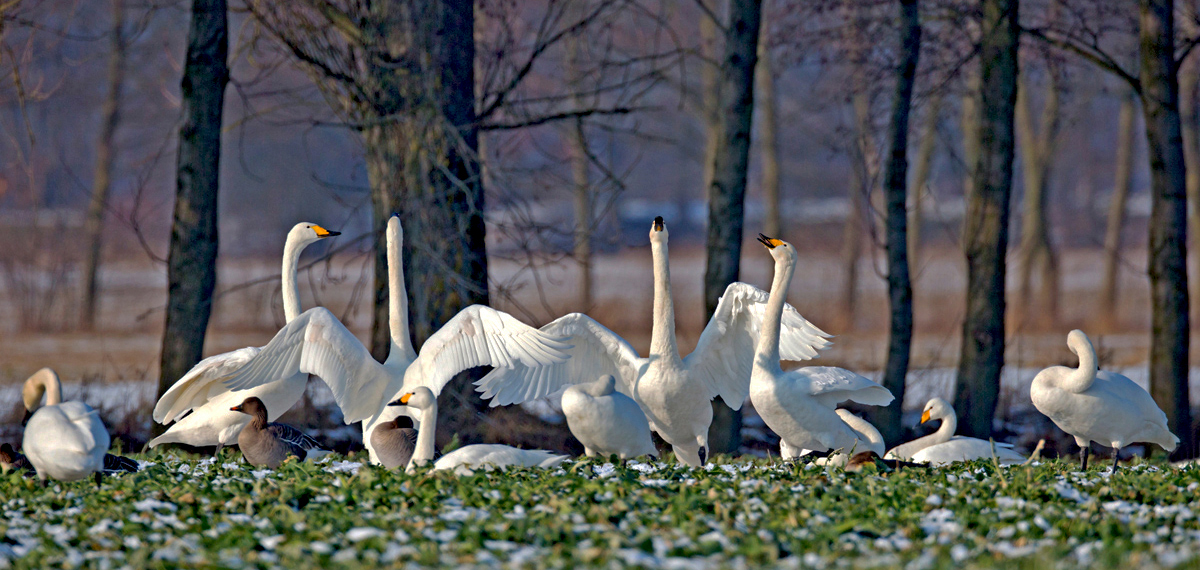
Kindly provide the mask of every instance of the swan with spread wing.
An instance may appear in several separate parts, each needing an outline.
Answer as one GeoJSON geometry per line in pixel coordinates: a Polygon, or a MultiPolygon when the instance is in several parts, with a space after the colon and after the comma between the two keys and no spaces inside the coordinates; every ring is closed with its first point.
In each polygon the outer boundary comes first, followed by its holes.
{"type": "Polygon", "coordinates": [[[234,391],[249,389],[277,378],[300,373],[314,374],[322,379],[330,388],[347,424],[362,421],[363,440],[373,463],[381,463],[371,440],[375,427],[402,414],[411,415],[402,408],[386,406],[389,402],[424,385],[435,395],[459,372],[478,366],[509,367],[518,365],[535,370],[544,365],[561,363],[568,357],[564,350],[571,346],[554,335],[526,325],[506,313],[478,305],[465,308],[428,339],[418,355],[409,338],[407,297],[401,258],[402,229],[398,216],[392,216],[387,225],[389,288],[389,324],[391,344],[388,359],[380,365],[368,350],[330,311],[320,307],[310,309],[288,324],[252,359],[228,379],[227,384],[234,391]]]}
{"type": "MultiPolygon", "coordinates": [[[[711,400],[718,395],[733,408],[738,410],[747,397],[755,346],[768,298],[767,293],[748,284],[735,282],[727,288],[691,355],[681,357],[677,346],[668,261],[668,232],[661,217],[655,218],[650,233],[654,281],[653,324],[649,357],[641,358],[629,343],[587,315],[571,313],[544,326],[541,331],[566,338],[573,346],[568,352],[572,358],[560,364],[537,368],[517,366],[492,371],[477,383],[484,398],[491,398],[491,405],[507,405],[549,396],[575,383],[592,382],[601,375],[613,375],[617,390],[633,398],[644,411],[651,428],[671,444],[678,460],[692,466],[701,466],[707,461],[707,432],[712,419],[711,400]]],[[[782,357],[789,360],[809,360],[829,344],[826,334],[803,318],[794,308],[786,306],[781,316],[784,333],[779,347],[782,357]]]]}

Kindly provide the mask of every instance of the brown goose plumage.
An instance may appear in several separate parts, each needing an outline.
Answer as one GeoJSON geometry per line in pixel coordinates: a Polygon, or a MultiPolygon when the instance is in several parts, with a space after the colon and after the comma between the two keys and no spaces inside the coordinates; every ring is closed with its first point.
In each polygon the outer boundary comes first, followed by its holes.
{"type": "Polygon", "coordinates": [[[238,445],[247,461],[250,465],[275,469],[286,460],[288,456],[295,456],[302,460],[306,458],[309,449],[320,449],[319,443],[296,428],[285,424],[268,422],[268,412],[262,401],[256,397],[249,397],[241,404],[230,409],[250,415],[254,418],[243,428],[238,437],[238,445]]]}
{"type": "Polygon", "coordinates": [[[371,443],[381,464],[390,469],[406,466],[414,453],[417,437],[417,430],[412,428],[412,420],[405,416],[399,416],[392,421],[379,424],[373,431],[371,435],[371,443]]]}
{"type": "Polygon", "coordinates": [[[25,456],[15,451],[10,444],[5,443],[0,446],[0,467],[5,472],[16,469],[26,471],[27,474],[32,474],[34,471],[33,467],[25,457],[25,456]]]}

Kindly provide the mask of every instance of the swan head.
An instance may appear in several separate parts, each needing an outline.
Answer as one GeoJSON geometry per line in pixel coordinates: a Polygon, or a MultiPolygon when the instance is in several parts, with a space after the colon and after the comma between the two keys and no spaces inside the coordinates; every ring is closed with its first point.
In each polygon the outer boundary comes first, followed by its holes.
{"type": "Polygon", "coordinates": [[[760,233],[757,240],[767,248],[769,252],[776,261],[794,264],[798,257],[794,247],[789,243],[777,238],[771,238],[760,233]]]}
{"type": "Polygon", "coordinates": [[[652,244],[657,244],[666,243],[669,237],[669,233],[666,228],[663,218],[661,216],[657,216],[653,221],[649,236],[652,244]]]}
{"type": "Polygon", "coordinates": [[[299,244],[307,245],[326,238],[340,235],[340,232],[330,231],[317,224],[309,222],[302,222],[295,225],[289,232],[287,240],[290,242],[295,242],[299,244]]]}
{"type": "Polygon", "coordinates": [[[268,414],[265,404],[258,398],[253,396],[246,399],[240,404],[229,409],[231,410],[253,416],[267,416],[268,414]]]}
{"type": "Polygon", "coordinates": [[[954,413],[953,408],[943,398],[932,398],[927,404],[924,409],[921,419],[922,424],[932,420],[940,420],[949,417],[954,413]]]}
{"type": "Polygon", "coordinates": [[[1083,331],[1076,329],[1069,332],[1067,338],[1067,344],[1071,351],[1078,356],[1081,355],[1081,351],[1088,352],[1092,352],[1092,346],[1090,340],[1083,331]]]}
{"type": "Polygon", "coordinates": [[[55,371],[49,368],[42,368],[29,377],[25,382],[22,389],[22,398],[26,413],[25,421],[40,405],[44,396],[49,390],[50,394],[47,398],[47,405],[55,405],[61,401],[61,387],[59,378],[55,371]]]}
{"type": "Polygon", "coordinates": [[[436,407],[436,398],[433,393],[429,388],[423,386],[419,386],[413,390],[404,394],[399,398],[389,403],[388,406],[408,406],[420,410],[430,409],[436,407]]]}

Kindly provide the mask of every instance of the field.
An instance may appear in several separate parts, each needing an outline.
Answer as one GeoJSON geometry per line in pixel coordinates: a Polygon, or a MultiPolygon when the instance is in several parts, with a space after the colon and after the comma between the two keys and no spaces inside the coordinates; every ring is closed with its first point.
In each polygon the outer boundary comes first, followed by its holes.
{"type": "Polygon", "coordinates": [[[13,472],[0,478],[4,515],[0,522],[0,568],[151,567],[291,568],[460,567],[570,568],[575,567],[722,568],[785,567],[798,568],[872,567],[876,568],[1193,567],[1200,565],[1199,468],[1140,463],[1124,466],[1113,476],[1105,467],[1082,474],[1068,461],[999,468],[984,460],[940,470],[868,468],[860,472],[763,460],[713,464],[697,471],[669,463],[568,461],[558,470],[480,471],[470,475],[422,472],[411,476],[361,464],[362,456],[326,459],[324,463],[286,463],[279,471],[255,471],[229,451],[219,461],[183,459],[173,454],[142,456],[143,472],[107,478],[98,492],[90,481],[42,487],[13,472]]]}

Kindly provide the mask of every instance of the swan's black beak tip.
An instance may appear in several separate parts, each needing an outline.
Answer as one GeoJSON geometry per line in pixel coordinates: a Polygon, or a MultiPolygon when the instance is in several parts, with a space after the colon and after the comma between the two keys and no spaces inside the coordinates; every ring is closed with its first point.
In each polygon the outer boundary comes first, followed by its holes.
{"type": "Polygon", "coordinates": [[[768,237],[761,233],[759,233],[757,239],[759,242],[769,249],[774,249],[775,245],[772,244],[772,239],[768,237]]]}
{"type": "Polygon", "coordinates": [[[25,427],[32,416],[33,412],[29,410],[26,410],[20,424],[23,427],[25,427]]]}
{"type": "Polygon", "coordinates": [[[660,216],[655,216],[653,223],[653,227],[654,231],[663,231],[664,227],[664,219],[660,216]]]}

